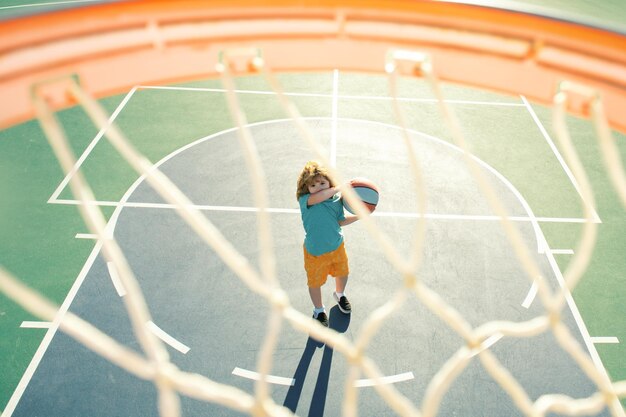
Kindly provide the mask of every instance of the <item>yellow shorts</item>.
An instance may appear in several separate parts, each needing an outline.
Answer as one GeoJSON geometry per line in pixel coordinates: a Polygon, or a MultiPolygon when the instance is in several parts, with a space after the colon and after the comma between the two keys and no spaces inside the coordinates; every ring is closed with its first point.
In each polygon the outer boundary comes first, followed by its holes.
{"type": "Polygon", "coordinates": [[[341,277],[348,276],[349,272],[348,260],[343,241],[340,246],[335,250],[318,256],[311,255],[303,245],[304,257],[304,264],[308,280],[308,286],[312,288],[318,288],[326,283],[328,275],[335,277],[341,277]]]}

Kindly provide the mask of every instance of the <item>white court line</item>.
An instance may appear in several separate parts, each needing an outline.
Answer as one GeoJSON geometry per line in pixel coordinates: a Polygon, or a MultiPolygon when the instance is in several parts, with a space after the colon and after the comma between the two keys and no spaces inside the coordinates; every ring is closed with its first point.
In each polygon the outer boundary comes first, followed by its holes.
{"type": "Polygon", "coordinates": [[[591,337],[591,339],[592,343],[597,344],[618,344],[620,343],[618,338],[616,337],[591,337]]]}
{"type": "MultiPolygon", "coordinates": [[[[582,195],[578,184],[573,174],[563,158],[546,130],[534,111],[532,107],[523,95],[520,96],[532,118],[556,157],[578,193],[582,200],[582,195]]],[[[589,206],[588,202],[583,200],[584,204],[589,207],[595,221],[602,223],[597,213],[593,207],[589,206]]]]}
{"type": "MultiPolygon", "coordinates": [[[[497,221],[501,220],[500,216],[490,215],[474,215],[452,214],[440,214],[442,213],[432,214],[426,213],[423,217],[428,219],[449,220],[474,220],[497,221]]],[[[511,221],[525,222],[568,223],[583,223],[587,220],[583,218],[563,218],[545,217],[523,216],[508,216],[507,219],[511,221]]],[[[372,216],[391,217],[398,217],[417,218],[421,217],[421,214],[409,212],[383,212],[375,211],[372,216]]]]}
{"type": "MultiPolygon", "coordinates": [[[[126,208],[176,209],[175,205],[166,203],[121,202],[109,201],[94,201],[87,203],[93,205],[126,208]]],[[[469,215],[457,214],[425,213],[424,218],[435,220],[448,220],[497,221],[501,220],[499,216],[489,215],[469,215]]],[[[569,223],[583,223],[587,220],[583,218],[566,218],[517,216],[509,216],[508,219],[512,221],[524,222],[569,223]]],[[[257,207],[233,206],[191,205],[188,207],[204,211],[254,212],[260,211],[257,207]]],[[[377,211],[372,214],[377,217],[420,218],[422,214],[411,212],[381,212],[377,211]]],[[[300,214],[299,209],[285,208],[268,208],[267,211],[271,213],[300,214]]],[[[62,199],[50,202],[51,204],[74,205],[81,205],[79,200],[62,199]]]]}
{"type": "Polygon", "coordinates": [[[71,178],[78,170],[82,164],[86,159],[99,141],[104,135],[106,131],[116,118],[128,102],[137,89],[137,87],[133,87],[130,91],[124,98],[110,117],[106,125],[102,127],[98,133],[84,151],[71,170],[65,177],[49,198],[48,203],[52,203],[56,201],[58,197],[68,184],[71,178]]]}
{"type": "Polygon", "coordinates": [[[61,321],[68,310],[97,256],[100,251],[102,244],[97,242],[76,279],[63,303],[59,309],[55,317],[33,357],[6,406],[1,417],[10,417],[14,411],[44,355],[59,327],[61,321]]]}
{"type": "Polygon", "coordinates": [[[52,322],[39,321],[23,321],[20,326],[20,328],[35,328],[39,329],[46,328],[46,329],[51,327],[52,326],[52,322]]]}
{"type": "Polygon", "coordinates": [[[9,9],[21,8],[32,7],[36,7],[54,5],[68,4],[79,3],[84,3],[102,1],[100,0],[69,0],[65,1],[50,2],[42,3],[38,3],[21,5],[5,6],[0,6],[0,10],[9,9]]]}
{"type": "MultiPolygon", "coordinates": [[[[291,386],[295,385],[295,379],[291,378],[281,377],[270,375],[266,375],[265,380],[266,382],[279,385],[291,386]]],[[[235,367],[231,374],[257,381],[261,379],[260,374],[256,372],[248,370],[235,367]]]]}
{"type": "Polygon", "coordinates": [[[110,277],[113,284],[117,292],[120,297],[125,297],[126,293],[125,289],[119,277],[115,264],[112,262],[107,262],[107,266],[110,277]]]}
{"type": "MultiPolygon", "coordinates": [[[[225,93],[227,89],[213,88],[187,87],[155,86],[146,85],[141,85],[137,87],[143,89],[187,91],[208,92],[225,93]]],[[[450,99],[443,102],[454,104],[464,104],[490,106],[519,107],[524,107],[524,104],[515,102],[493,102],[465,100],[454,100],[450,99]]],[[[336,95],[340,99],[369,100],[375,100],[390,101],[394,98],[387,96],[348,95],[336,95]]],[[[334,94],[316,93],[284,93],[284,95],[294,97],[308,97],[333,98],[334,94]]],[[[412,102],[431,103],[435,104],[440,103],[438,99],[417,98],[403,97],[398,97],[397,100],[401,102],[412,102]]],[[[240,94],[277,95],[277,93],[270,91],[248,90],[234,90],[235,93],[240,94]]]]}
{"type": "Polygon", "coordinates": [[[337,135],[338,113],[338,94],[339,72],[336,68],[333,72],[333,85],[332,104],[331,129],[330,152],[330,162],[332,167],[336,167],[336,155],[337,135]]]}
{"type": "Polygon", "coordinates": [[[184,354],[185,354],[191,349],[164,331],[151,321],[148,321],[146,324],[147,328],[156,336],[169,345],[173,348],[184,354]]]}
{"type": "Polygon", "coordinates": [[[527,295],[522,304],[524,308],[528,309],[534,300],[536,296],[538,289],[536,282],[533,282],[529,291],[527,295]]]}
{"type": "Polygon", "coordinates": [[[572,255],[574,254],[574,250],[572,249],[552,249],[551,252],[552,254],[567,255],[572,255]]]}
{"type": "Polygon", "coordinates": [[[95,234],[81,233],[77,233],[75,236],[76,239],[97,239],[97,235],[95,234]]]}
{"type": "MultiPolygon", "coordinates": [[[[116,207],[120,205],[120,202],[110,201],[101,201],[95,200],[93,201],[87,201],[84,205],[105,206],[116,207]]],[[[72,205],[81,205],[83,204],[80,200],[64,199],[56,199],[52,201],[48,201],[49,204],[72,205]]]]}
{"type": "MultiPolygon", "coordinates": [[[[451,104],[467,104],[481,106],[489,106],[518,107],[522,107],[525,105],[515,102],[495,102],[481,101],[463,100],[445,99],[444,102],[451,104]]],[[[390,101],[394,98],[385,96],[345,95],[339,97],[342,99],[353,99],[376,100],[390,101]]],[[[438,104],[441,101],[437,99],[419,98],[398,97],[397,100],[401,102],[426,103],[438,104]]]]}
{"type": "MultiPolygon", "coordinates": [[[[549,263],[558,282],[562,290],[565,294],[565,298],[585,344],[592,360],[597,370],[602,373],[604,377],[610,380],[608,373],[596,349],[592,339],[581,315],[571,293],[565,284],[565,281],[554,256],[549,249],[546,253],[549,263]]],[[[614,408],[618,410],[617,417],[626,417],[626,415],[622,407],[618,406],[614,408]]],[[[541,235],[545,245],[549,248],[543,232],[541,235]]],[[[619,404],[619,400],[615,401],[619,404]]]]}
{"type": "MultiPolygon", "coordinates": [[[[136,88],[147,90],[171,90],[176,91],[199,92],[206,92],[225,93],[230,90],[219,88],[184,87],[159,86],[141,85],[136,88]]],[[[287,92],[282,94],[286,96],[327,98],[331,98],[332,94],[322,93],[291,93],[287,92]]],[[[238,94],[277,95],[277,93],[273,91],[247,90],[242,90],[236,89],[232,91],[238,94]]]]}
{"type": "Polygon", "coordinates": [[[405,373],[383,377],[379,379],[362,379],[354,381],[354,386],[358,388],[375,386],[380,385],[391,384],[405,381],[414,379],[414,374],[411,372],[407,372],[405,373]]]}
{"type": "MultiPolygon", "coordinates": [[[[536,282],[533,283],[527,295],[522,304],[523,307],[528,309],[534,300],[536,296],[538,288],[536,282]]],[[[574,251],[571,249],[549,249],[549,252],[553,255],[573,255],[574,251]]]]}

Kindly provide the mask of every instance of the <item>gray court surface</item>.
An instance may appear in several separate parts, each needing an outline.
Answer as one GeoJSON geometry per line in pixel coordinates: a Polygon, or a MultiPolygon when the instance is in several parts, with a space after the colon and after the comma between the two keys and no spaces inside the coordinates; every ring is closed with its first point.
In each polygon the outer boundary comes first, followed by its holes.
{"type": "MultiPolygon", "coordinates": [[[[155,324],[190,349],[186,354],[169,347],[172,361],[184,371],[195,372],[253,393],[254,380],[233,374],[234,369],[254,371],[266,327],[267,303],[249,290],[185,224],[146,183],[138,182],[124,197],[130,203],[150,203],[142,207],[118,208],[111,222],[115,222],[115,234],[141,284],[155,324]]],[[[493,215],[470,175],[459,150],[434,138],[415,133],[411,136],[424,171],[428,218],[421,279],[463,314],[473,327],[492,320],[525,321],[544,313],[539,298],[527,308],[521,306],[532,286],[515,257],[498,221],[477,217],[493,215]]],[[[63,334],[57,332],[13,415],[18,417],[55,416],[157,416],[155,387],[124,372],[63,334]]],[[[404,255],[410,251],[416,219],[417,202],[400,131],[396,127],[360,121],[338,120],[336,140],[332,138],[332,120],[308,119],[308,124],[346,178],[365,176],[379,184],[382,199],[373,219],[404,255]]],[[[258,247],[251,185],[234,131],[199,141],[160,162],[160,167],[191,199],[253,265],[258,265],[258,247]]],[[[295,308],[309,315],[312,309],[302,263],[303,231],[295,197],[296,179],[304,163],[314,157],[289,121],[271,121],[251,126],[267,177],[270,199],[271,215],[279,280],[295,308]]],[[[464,341],[413,296],[382,328],[366,351],[385,376],[412,375],[394,385],[398,390],[419,406],[429,382],[464,341]]],[[[272,384],[272,399],[304,416],[340,416],[348,362],[340,354],[284,324],[271,375],[296,381],[291,385],[272,384]]],[[[331,297],[334,286],[332,279],[322,288],[332,328],[354,341],[369,313],[389,299],[403,283],[360,222],[344,228],[351,272],[347,290],[354,308],[351,317],[338,312],[331,297]]],[[[563,393],[576,398],[588,396],[597,389],[559,346],[550,332],[528,339],[501,338],[490,348],[534,400],[545,393],[563,393]]],[[[121,299],[113,285],[104,260],[98,254],[69,309],[133,349],[139,350],[121,299]]],[[[508,395],[494,382],[476,357],[445,394],[439,416],[521,416],[508,395]]],[[[523,217],[531,215],[512,188],[485,164],[481,167],[512,215],[523,217]]],[[[538,252],[539,237],[530,221],[516,223],[549,284],[554,288],[559,284],[546,256],[538,252]]],[[[358,408],[360,416],[395,416],[371,386],[359,388],[358,408]]],[[[234,416],[239,414],[223,407],[183,398],[183,416],[234,416]]],[[[584,347],[584,343],[570,310],[566,308],[563,320],[584,347]]]]}

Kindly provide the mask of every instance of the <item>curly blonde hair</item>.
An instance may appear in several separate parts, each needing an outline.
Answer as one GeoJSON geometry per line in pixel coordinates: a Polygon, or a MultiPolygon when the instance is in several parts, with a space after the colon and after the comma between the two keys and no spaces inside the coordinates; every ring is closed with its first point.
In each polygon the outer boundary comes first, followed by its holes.
{"type": "Polygon", "coordinates": [[[302,171],[299,176],[297,183],[297,191],[296,196],[298,201],[301,196],[309,193],[308,189],[308,185],[311,184],[314,179],[319,176],[322,176],[328,180],[331,187],[334,187],[335,185],[334,181],[330,178],[328,170],[324,167],[317,161],[308,161],[305,165],[302,171]]]}

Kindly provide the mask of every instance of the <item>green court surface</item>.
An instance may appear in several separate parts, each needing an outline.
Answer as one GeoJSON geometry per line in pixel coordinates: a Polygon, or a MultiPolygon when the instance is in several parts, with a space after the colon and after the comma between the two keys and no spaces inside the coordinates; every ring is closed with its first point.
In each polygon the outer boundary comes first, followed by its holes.
{"type": "MultiPolygon", "coordinates": [[[[37,121],[31,121],[0,131],[0,265],[59,305],[63,304],[94,246],[94,240],[76,237],[89,232],[78,213],[73,195],[64,182],[65,178],[37,121]]],[[[583,213],[581,198],[566,165],[560,161],[561,151],[551,126],[551,109],[528,102],[522,97],[500,95],[480,90],[446,85],[444,91],[459,119],[472,153],[507,179],[519,192],[530,207],[551,249],[567,251],[555,255],[560,272],[565,272],[579,243],[583,213]]],[[[626,380],[626,231],[626,210],[621,206],[603,165],[593,127],[588,120],[568,117],[570,133],[595,192],[596,212],[600,219],[596,248],[585,276],[573,292],[574,301],[603,365],[612,380],[626,380]],[[611,338],[619,343],[593,342],[594,338],[611,338]]],[[[139,86],[126,94],[99,100],[135,147],[153,163],[199,139],[234,127],[221,83],[215,80],[166,86],[139,86]]],[[[304,117],[344,120],[361,120],[396,126],[386,77],[351,73],[319,73],[282,75],[279,80],[304,117]]],[[[77,157],[84,157],[80,166],[94,192],[95,198],[106,217],[111,215],[116,205],[138,176],[91,123],[81,108],[71,108],[58,114],[77,157]]],[[[22,323],[38,320],[0,294],[0,411],[7,406],[45,336],[47,328],[22,328],[22,323]]],[[[412,130],[449,142],[453,139],[428,86],[421,80],[403,79],[399,91],[412,130]]],[[[288,117],[265,82],[256,76],[237,79],[238,96],[249,123],[284,119],[288,117]]],[[[594,16],[616,26],[626,19],[626,2],[605,1],[594,16]]],[[[5,1],[0,8],[1,16],[8,18],[28,13],[49,11],[56,6],[26,7],[30,2],[5,1]]],[[[589,2],[541,1],[523,2],[557,9],[569,7],[574,14],[590,13],[589,2]]],[[[626,161],[626,135],[613,131],[622,161],[626,161]]],[[[469,213],[437,213],[445,215],[464,215],[469,213]]],[[[61,2],[68,7],[81,3],[61,2]]]]}

